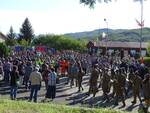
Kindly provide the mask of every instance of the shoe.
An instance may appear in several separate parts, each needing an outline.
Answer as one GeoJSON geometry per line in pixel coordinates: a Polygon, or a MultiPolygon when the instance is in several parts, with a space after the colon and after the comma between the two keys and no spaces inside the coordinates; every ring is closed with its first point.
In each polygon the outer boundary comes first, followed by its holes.
{"type": "Polygon", "coordinates": [[[135,104],[136,104],[136,101],[133,101],[130,103],[135,104]]]}
{"type": "Polygon", "coordinates": [[[34,100],[35,103],[37,103],[37,100],[34,100]]]}
{"type": "Polygon", "coordinates": [[[126,106],[125,102],[122,106],[124,108],[126,106]]]}

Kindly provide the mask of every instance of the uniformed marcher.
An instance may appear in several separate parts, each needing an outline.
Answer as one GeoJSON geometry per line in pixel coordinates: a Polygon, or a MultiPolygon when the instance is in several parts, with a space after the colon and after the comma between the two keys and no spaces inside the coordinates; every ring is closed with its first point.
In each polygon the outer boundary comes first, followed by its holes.
{"type": "Polygon", "coordinates": [[[141,77],[140,77],[138,72],[136,71],[133,78],[132,82],[133,94],[134,100],[132,102],[134,105],[136,102],[136,98],[138,97],[141,104],[142,102],[140,95],[140,91],[142,83],[142,81],[141,77]]]}
{"type": "Polygon", "coordinates": [[[107,72],[109,71],[106,69],[105,68],[104,74],[102,76],[102,89],[104,96],[105,100],[106,98],[108,102],[109,100],[108,94],[110,91],[110,78],[112,77],[109,76],[107,72]]]}
{"type": "Polygon", "coordinates": [[[147,109],[145,109],[147,113],[148,108],[150,105],[150,74],[146,74],[143,81],[143,88],[144,94],[145,108],[147,109]]]}
{"type": "Polygon", "coordinates": [[[89,80],[90,85],[88,94],[89,96],[92,92],[93,96],[94,98],[95,96],[98,91],[98,85],[97,87],[98,84],[97,83],[99,75],[98,66],[98,64],[95,64],[93,67],[91,74],[90,81],[89,80]]]}
{"type": "Polygon", "coordinates": [[[133,87],[132,82],[132,81],[134,77],[134,71],[135,70],[131,69],[129,74],[127,78],[127,87],[126,96],[128,96],[130,91],[132,90],[132,85],[133,87]]]}
{"type": "Polygon", "coordinates": [[[83,67],[79,67],[79,71],[77,75],[77,80],[78,86],[77,84],[78,88],[78,91],[79,93],[82,88],[82,92],[84,90],[82,84],[82,80],[85,73],[84,72],[82,68],[83,67]]]}
{"type": "Polygon", "coordinates": [[[124,98],[125,91],[124,93],[125,85],[125,80],[126,80],[124,75],[118,71],[117,72],[117,73],[115,77],[114,78],[114,88],[115,100],[115,104],[118,105],[118,101],[120,97],[123,104],[123,106],[124,108],[126,104],[125,103],[125,96],[124,98]]]}
{"type": "Polygon", "coordinates": [[[74,84],[74,79],[78,78],[77,77],[78,71],[78,67],[76,63],[70,63],[69,67],[68,68],[68,84],[70,79],[70,88],[71,86],[71,89],[74,84]]]}

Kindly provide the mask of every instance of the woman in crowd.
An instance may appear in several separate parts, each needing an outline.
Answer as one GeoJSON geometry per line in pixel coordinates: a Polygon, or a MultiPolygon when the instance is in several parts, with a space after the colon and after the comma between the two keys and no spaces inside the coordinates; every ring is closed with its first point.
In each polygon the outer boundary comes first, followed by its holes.
{"type": "Polygon", "coordinates": [[[18,85],[19,83],[19,72],[17,70],[17,66],[13,66],[13,69],[10,73],[10,85],[11,87],[10,96],[12,100],[15,100],[16,98],[18,85]]]}
{"type": "Polygon", "coordinates": [[[56,94],[56,83],[57,75],[54,68],[51,68],[50,73],[48,75],[48,86],[46,94],[46,98],[52,99],[53,100],[55,98],[56,94]]]}

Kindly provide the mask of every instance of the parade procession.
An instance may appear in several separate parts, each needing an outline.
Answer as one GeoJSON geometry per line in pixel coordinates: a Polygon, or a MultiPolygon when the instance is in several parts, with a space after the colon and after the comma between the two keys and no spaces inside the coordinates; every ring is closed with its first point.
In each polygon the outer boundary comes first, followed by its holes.
{"type": "Polygon", "coordinates": [[[113,102],[113,104],[117,106],[121,100],[122,107],[126,107],[125,106],[130,103],[126,103],[126,99],[130,98],[132,104],[140,103],[147,107],[150,105],[150,80],[149,67],[146,66],[143,61],[139,61],[132,57],[126,57],[120,58],[122,57],[114,55],[109,56],[105,55],[97,56],[95,54],[81,53],[73,51],[59,51],[49,54],[38,48],[38,49],[31,51],[21,51],[17,52],[13,51],[12,55],[8,57],[0,59],[1,86],[10,85],[10,99],[15,100],[17,99],[17,93],[20,87],[26,91],[26,92],[30,92],[30,95],[23,95],[28,97],[30,97],[26,99],[29,101],[39,102],[38,97],[38,92],[40,92],[40,89],[44,87],[44,92],[45,96],[41,102],[45,101],[49,98],[52,102],[57,96],[57,85],[61,84],[61,79],[66,79],[62,81],[65,82],[65,87],[69,86],[70,88],[77,87],[76,92],[80,94],[86,90],[86,98],[92,94],[92,98],[97,97],[97,93],[101,90],[102,100],[108,102],[113,102]],[[87,78],[87,86],[83,85],[85,81],[84,78],[87,78]]]}

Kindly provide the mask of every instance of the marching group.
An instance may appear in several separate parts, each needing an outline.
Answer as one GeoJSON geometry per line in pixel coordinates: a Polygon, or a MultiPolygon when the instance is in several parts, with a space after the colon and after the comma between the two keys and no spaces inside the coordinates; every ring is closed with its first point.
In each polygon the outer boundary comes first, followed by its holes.
{"type": "Polygon", "coordinates": [[[42,81],[44,81],[46,90],[45,97],[53,100],[56,95],[56,84],[59,83],[59,78],[65,76],[68,78],[66,83],[70,85],[70,87],[74,86],[78,87],[78,92],[84,91],[84,87],[82,85],[83,76],[89,76],[89,90],[87,93],[87,95],[93,94],[94,98],[101,87],[103,92],[103,96],[106,101],[110,101],[110,99],[114,99],[114,103],[117,105],[120,98],[125,108],[126,104],[125,99],[131,94],[133,95],[133,99],[132,103],[135,104],[137,101],[137,96],[141,104],[144,99],[147,108],[150,104],[150,77],[149,68],[145,66],[143,62],[141,63],[134,59],[129,57],[121,59],[120,57],[116,56],[104,56],[98,57],[94,55],[84,54],[76,52],[70,51],[64,51],[60,53],[56,53],[52,55],[44,54],[37,55],[36,52],[30,52],[14,53],[13,55],[6,58],[0,58],[0,76],[3,76],[3,81],[7,84],[9,83],[11,87],[10,92],[10,96],[12,100],[16,99],[17,92],[17,88],[22,85],[25,85],[26,90],[30,89],[30,94],[29,101],[32,101],[32,97],[35,103],[37,100],[37,94],[40,89],[42,81]],[[110,92],[112,92],[111,94],[110,96],[110,92]],[[143,98],[140,97],[145,97],[143,98]]]}

